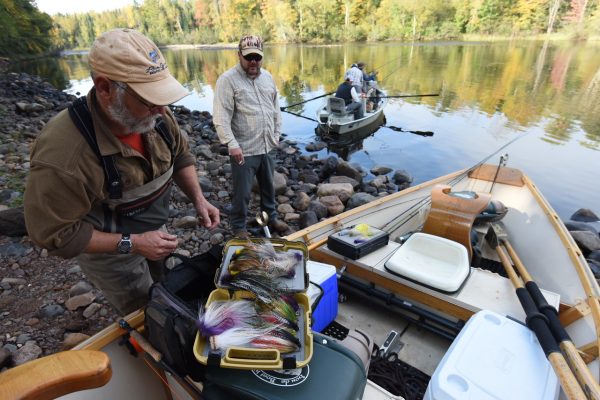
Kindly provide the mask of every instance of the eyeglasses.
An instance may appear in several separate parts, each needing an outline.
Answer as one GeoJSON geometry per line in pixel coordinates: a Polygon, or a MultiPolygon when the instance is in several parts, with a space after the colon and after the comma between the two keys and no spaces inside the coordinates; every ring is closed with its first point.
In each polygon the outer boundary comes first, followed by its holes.
{"type": "Polygon", "coordinates": [[[149,109],[151,109],[157,107],[155,104],[148,102],[136,93],[127,85],[123,83],[115,81],[112,81],[115,85],[122,89],[131,96],[135,98],[136,100],[149,109]]]}
{"type": "Polygon", "coordinates": [[[256,61],[257,62],[261,61],[263,57],[261,55],[253,53],[243,56],[244,59],[250,62],[252,61],[256,61]]]}

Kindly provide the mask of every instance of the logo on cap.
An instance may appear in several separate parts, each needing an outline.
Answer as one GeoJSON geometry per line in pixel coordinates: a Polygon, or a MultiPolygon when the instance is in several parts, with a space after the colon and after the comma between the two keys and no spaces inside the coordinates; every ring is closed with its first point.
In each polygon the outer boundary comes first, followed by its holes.
{"type": "Polygon", "coordinates": [[[239,45],[239,51],[244,55],[254,53],[258,54],[262,56],[263,54],[263,42],[261,37],[253,35],[248,35],[241,38],[239,45]]]}
{"type": "Polygon", "coordinates": [[[153,50],[149,52],[149,56],[152,62],[157,63],[160,57],[157,51],[155,50],[153,50]]]}

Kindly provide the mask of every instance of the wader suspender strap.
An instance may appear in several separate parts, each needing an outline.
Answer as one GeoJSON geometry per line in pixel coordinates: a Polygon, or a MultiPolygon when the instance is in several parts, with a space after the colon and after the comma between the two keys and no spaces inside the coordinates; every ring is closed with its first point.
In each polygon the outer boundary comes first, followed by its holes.
{"type": "MultiPolygon", "coordinates": [[[[105,156],[101,155],[97,141],[90,111],[87,105],[87,100],[84,95],[74,101],[68,108],[69,114],[73,122],[96,154],[100,161],[103,167],[110,199],[122,199],[122,181],[113,156],[105,156]]],[[[167,129],[163,119],[161,117],[157,122],[155,127],[158,133],[168,146],[171,152],[172,160],[174,160],[173,140],[167,129]]]]}

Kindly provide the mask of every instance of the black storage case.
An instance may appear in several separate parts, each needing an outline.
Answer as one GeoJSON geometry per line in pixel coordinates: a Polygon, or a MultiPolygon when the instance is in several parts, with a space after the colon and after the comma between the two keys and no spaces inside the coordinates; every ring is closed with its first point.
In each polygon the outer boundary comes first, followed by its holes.
{"type": "Polygon", "coordinates": [[[202,398],[208,400],[296,400],[315,399],[342,400],[361,399],[367,383],[367,375],[362,361],[358,355],[333,339],[314,332],[313,337],[314,353],[308,365],[298,369],[273,371],[225,369],[211,366],[207,367],[206,377],[202,398]]]}
{"type": "Polygon", "coordinates": [[[367,237],[360,235],[351,235],[350,233],[356,226],[346,228],[329,236],[328,239],[327,245],[330,250],[349,258],[355,260],[364,256],[382,247],[386,246],[389,240],[389,235],[388,233],[373,227],[369,227],[370,232],[372,232],[371,236],[367,237]]]}

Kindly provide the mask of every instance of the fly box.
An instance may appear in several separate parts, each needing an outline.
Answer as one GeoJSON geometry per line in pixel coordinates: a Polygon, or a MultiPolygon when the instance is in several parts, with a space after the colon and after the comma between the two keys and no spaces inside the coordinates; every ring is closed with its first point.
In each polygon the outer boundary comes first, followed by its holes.
{"type": "Polygon", "coordinates": [[[378,249],[387,245],[389,238],[389,234],[383,231],[365,224],[360,224],[345,228],[340,231],[333,234],[328,237],[327,245],[330,250],[349,258],[355,260],[364,256],[378,249]]]}
{"type": "Polygon", "coordinates": [[[310,302],[306,293],[309,281],[306,265],[308,257],[308,251],[304,243],[277,239],[251,238],[247,240],[232,239],[225,245],[221,264],[215,275],[216,290],[211,293],[205,305],[206,310],[235,305],[243,306],[244,313],[235,311],[244,318],[223,318],[223,314],[231,311],[215,311],[211,319],[217,322],[220,318],[227,327],[223,331],[201,328],[196,336],[194,347],[194,355],[199,362],[205,365],[247,370],[256,369],[268,370],[301,368],[310,361],[313,351],[310,302]],[[280,301],[285,301],[285,312],[281,312],[280,301]]]}

